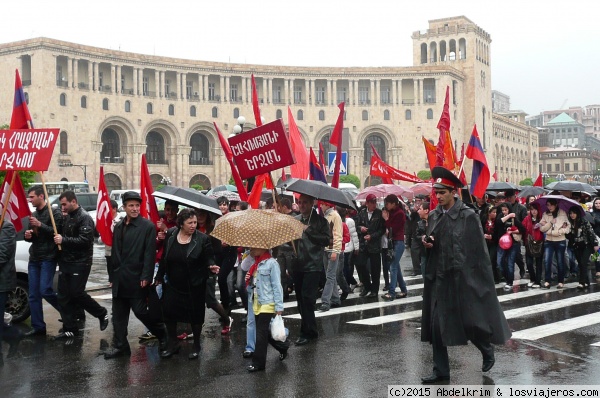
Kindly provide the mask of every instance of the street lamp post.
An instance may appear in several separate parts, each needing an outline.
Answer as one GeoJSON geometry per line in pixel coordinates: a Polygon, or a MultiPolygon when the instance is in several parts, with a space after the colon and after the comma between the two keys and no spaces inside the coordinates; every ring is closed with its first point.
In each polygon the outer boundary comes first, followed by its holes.
{"type": "Polygon", "coordinates": [[[168,177],[163,177],[161,181],[161,184],[166,185],[168,186],[172,184],[172,180],[168,177]]]}
{"type": "Polygon", "coordinates": [[[88,183],[87,176],[87,165],[74,164],[70,163],[61,163],[60,162],[59,167],[73,167],[73,166],[81,168],[83,172],[84,176],[84,182],[88,183]]]}
{"type": "Polygon", "coordinates": [[[542,173],[543,183],[543,187],[547,186],[546,185],[546,178],[549,178],[550,177],[548,173],[542,173]]]}

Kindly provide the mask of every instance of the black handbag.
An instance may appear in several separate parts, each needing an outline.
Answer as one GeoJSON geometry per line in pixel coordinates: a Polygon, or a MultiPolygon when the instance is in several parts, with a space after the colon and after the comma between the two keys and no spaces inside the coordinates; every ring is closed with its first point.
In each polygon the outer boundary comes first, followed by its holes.
{"type": "Polygon", "coordinates": [[[395,254],[394,246],[394,242],[392,238],[392,230],[390,227],[389,230],[387,240],[388,241],[387,248],[388,246],[387,253],[387,258],[389,262],[393,261],[395,254]]]}
{"type": "Polygon", "coordinates": [[[543,246],[543,240],[536,241],[531,237],[533,236],[529,236],[527,242],[527,250],[532,257],[538,257],[542,254],[543,246]]]}

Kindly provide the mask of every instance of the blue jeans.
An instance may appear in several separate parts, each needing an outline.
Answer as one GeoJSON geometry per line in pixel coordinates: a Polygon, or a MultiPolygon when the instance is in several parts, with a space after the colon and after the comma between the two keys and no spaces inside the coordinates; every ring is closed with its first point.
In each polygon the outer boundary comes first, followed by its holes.
{"type": "Polygon", "coordinates": [[[567,251],[569,266],[569,273],[572,274],[577,274],[578,272],[578,265],[574,251],[574,249],[570,248],[567,245],[567,251]]]}
{"type": "Polygon", "coordinates": [[[337,284],[337,269],[341,254],[337,253],[335,260],[332,260],[331,257],[333,253],[329,252],[325,252],[323,261],[325,266],[326,280],[325,286],[324,286],[321,298],[323,304],[329,307],[332,305],[341,305],[337,284]]]}
{"type": "Polygon", "coordinates": [[[513,242],[513,243],[510,249],[505,250],[499,247],[497,253],[497,264],[502,267],[507,286],[508,285],[512,285],[514,280],[514,269],[517,252],[519,252],[521,247],[521,242],[513,242]],[[503,260],[506,256],[506,265],[504,265],[503,260]]]}
{"type": "Polygon", "coordinates": [[[253,288],[247,288],[248,299],[247,320],[247,341],[245,351],[254,352],[256,343],[256,329],[255,316],[253,310],[253,288]]]}
{"type": "Polygon", "coordinates": [[[400,267],[400,261],[402,256],[405,249],[405,245],[404,241],[399,240],[394,242],[394,257],[390,266],[390,287],[389,292],[390,296],[395,297],[396,282],[397,281],[402,293],[406,293],[407,289],[405,281],[404,281],[400,267]]]}
{"type": "Polygon", "coordinates": [[[42,299],[44,299],[54,307],[58,311],[60,311],[57,294],[53,289],[53,283],[56,267],[56,260],[43,260],[39,261],[30,261],[28,265],[29,304],[31,313],[31,324],[34,330],[39,331],[47,329],[44,321],[42,299]]]}
{"type": "Polygon", "coordinates": [[[544,244],[544,258],[545,278],[545,282],[551,283],[551,279],[552,275],[551,271],[553,258],[556,252],[557,261],[558,283],[564,283],[565,263],[564,265],[566,246],[567,248],[566,240],[558,241],[550,241],[546,240],[544,244]]]}

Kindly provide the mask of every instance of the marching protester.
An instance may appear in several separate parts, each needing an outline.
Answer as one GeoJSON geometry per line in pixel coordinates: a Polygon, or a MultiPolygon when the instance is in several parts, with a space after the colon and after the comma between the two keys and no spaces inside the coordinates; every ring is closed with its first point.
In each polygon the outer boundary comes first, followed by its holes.
{"type": "MultiPolygon", "coordinates": [[[[390,194],[384,199],[385,208],[381,215],[385,221],[385,226],[391,230],[392,239],[394,246],[387,250],[393,250],[394,254],[391,264],[390,271],[390,279],[389,292],[380,297],[387,301],[392,301],[396,298],[403,298],[407,297],[407,287],[402,275],[400,267],[400,261],[404,252],[405,246],[404,238],[405,234],[404,228],[406,220],[406,215],[399,203],[399,199],[396,195],[390,194]],[[395,292],[397,282],[401,291],[398,295],[395,292]]],[[[421,253],[414,251],[411,256],[419,257],[421,253]]]]}
{"type": "MultiPolygon", "coordinates": [[[[0,308],[4,309],[8,298],[8,294],[14,290],[17,284],[16,268],[15,264],[16,242],[16,231],[14,226],[6,217],[0,227],[0,308]]],[[[0,367],[3,367],[4,363],[2,348],[2,341],[4,337],[4,331],[5,327],[4,318],[0,322],[0,367]]]]}
{"type": "Polygon", "coordinates": [[[501,203],[497,208],[497,213],[495,222],[494,239],[500,240],[503,235],[507,234],[511,238],[508,242],[508,247],[503,247],[502,242],[500,242],[497,248],[497,264],[501,267],[506,283],[503,289],[509,290],[513,287],[514,273],[514,269],[517,253],[520,253],[522,238],[525,232],[525,229],[514,213],[510,213],[510,208],[508,203],[501,203]]]}
{"type": "Polygon", "coordinates": [[[541,287],[541,281],[543,258],[543,242],[544,238],[543,233],[539,230],[540,224],[541,213],[539,204],[535,203],[529,203],[529,215],[522,221],[526,231],[525,237],[526,255],[526,261],[528,270],[530,277],[530,282],[528,283],[528,287],[537,288],[541,287]]]}
{"type": "Polygon", "coordinates": [[[376,196],[373,193],[366,196],[366,207],[361,209],[358,215],[357,231],[360,243],[360,249],[356,264],[358,269],[359,277],[364,286],[360,296],[370,298],[377,297],[380,283],[381,267],[381,238],[385,231],[384,222],[381,210],[377,208],[376,196]],[[367,264],[370,263],[370,272],[367,264]]]}
{"type": "Polygon", "coordinates": [[[50,217],[51,210],[56,225],[57,233],[62,234],[63,217],[59,209],[50,210],[42,186],[33,186],[28,191],[28,197],[32,206],[36,208],[29,220],[29,229],[25,231],[24,236],[25,240],[31,242],[29,250],[28,276],[29,292],[29,304],[31,315],[31,330],[24,335],[29,336],[46,336],[46,325],[43,312],[42,299],[44,299],[58,311],[60,311],[57,294],[53,288],[53,284],[59,250],[54,241],[54,231],[50,217]]]}
{"type": "Polygon", "coordinates": [[[191,324],[194,342],[193,352],[188,355],[188,360],[198,359],[201,347],[201,335],[205,314],[205,299],[208,273],[218,273],[218,266],[214,264],[214,259],[212,245],[208,236],[197,230],[197,219],[196,212],[191,209],[184,209],[177,215],[177,227],[168,231],[166,236],[163,254],[155,281],[163,284],[163,298],[162,303],[164,316],[168,334],[169,346],[161,353],[161,357],[168,358],[177,353],[180,347],[176,337],[177,333],[177,322],[183,322],[191,324]]]}
{"type": "Polygon", "coordinates": [[[433,186],[438,203],[438,207],[430,213],[427,233],[422,239],[427,255],[424,278],[424,285],[421,324],[421,341],[432,343],[434,364],[432,374],[422,378],[422,383],[433,383],[451,379],[447,346],[466,345],[469,339],[479,350],[483,356],[482,369],[483,373],[489,371],[495,363],[494,348],[492,344],[503,344],[510,338],[511,333],[497,298],[489,256],[487,251],[479,216],[455,197],[457,190],[463,186],[462,182],[450,171],[442,167],[434,167],[432,173],[434,181],[433,186]]]}
{"type": "MultiPolygon", "coordinates": [[[[509,213],[514,213],[516,221],[522,223],[523,219],[527,216],[527,208],[517,200],[516,191],[514,190],[506,190],[505,193],[506,198],[506,202],[509,208],[509,213]]],[[[520,273],[520,277],[523,278],[525,274],[525,263],[522,255],[521,250],[515,251],[515,261],[516,265],[518,265],[520,273]]],[[[515,237],[513,233],[513,240],[515,237]]],[[[500,216],[499,212],[497,216],[500,216]]]]}
{"type": "Polygon", "coordinates": [[[331,235],[329,243],[325,248],[323,262],[325,267],[326,281],[321,298],[322,303],[318,311],[324,312],[329,311],[329,309],[341,306],[337,283],[337,279],[338,267],[342,250],[342,244],[343,232],[342,221],[333,204],[324,201],[320,201],[320,207],[323,214],[329,225],[331,235]]]}
{"type": "Polygon", "coordinates": [[[131,310],[150,332],[159,339],[161,349],[165,349],[167,345],[167,335],[165,325],[147,305],[149,294],[156,294],[156,290],[150,288],[153,280],[156,251],[156,228],[152,222],[140,216],[140,209],[142,201],[140,194],[134,191],[129,191],[123,194],[123,204],[127,216],[115,226],[113,237],[113,244],[111,260],[112,286],[113,342],[113,348],[104,353],[105,360],[132,354],[127,337],[127,332],[131,310]]]}
{"type": "Polygon", "coordinates": [[[67,339],[79,335],[79,328],[77,324],[76,314],[82,309],[99,319],[99,324],[101,332],[107,328],[109,321],[107,310],[90,297],[85,289],[92,266],[93,255],[94,233],[95,226],[93,220],[89,215],[78,203],[76,195],[73,191],[65,191],[59,197],[62,211],[67,213],[63,226],[62,233],[54,235],[54,244],[62,246],[59,259],[58,301],[63,322],[63,330],[54,339],[67,339]]]}
{"type": "Polygon", "coordinates": [[[564,210],[558,208],[558,200],[551,198],[546,201],[547,211],[542,216],[540,223],[540,232],[545,233],[544,254],[543,263],[544,261],[545,277],[544,288],[550,288],[552,279],[552,265],[554,256],[556,253],[557,271],[557,277],[558,279],[557,288],[561,290],[564,286],[565,262],[565,253],[567,245],[566,240],[566,235],[570,230],[570,225],[567,215],[564,210]]]}
{"type": "Polygon", "coordinates": [[[314,210],[314,198],[303,193],[298,200],[300,214],[295,218],[307,226],[301,238],[294,242],[298,252],[293,268],[293,277],[299,312],[301,316],[301,326],[299,338],[295,341],[295,345],[304,345],[318,338],[318,333],[315,315],[315,309],[320,275],[323,269],[324,249],[330,242],[330,230],[326,219],[314,210]]]}
{"type": "Polygon", "coordinates": [[[590,287],[590,282],[588,266],[590,255],[594,252],[598,251],[599,247],[599,243],[598,238],[595,234],[590,223],[581,215],[582,209],[578,206],[574,206],[569,209],[568,217],[571,228],[566,236],[575,256],[579,270],[579,284],[577,288],[579,291],[590,287]]]}
{"type": "MultiPolygon", "coordinates": [[[[353,238],[349,227],[345,221],[346,220],[347,210],[341,206],[336,206],[336,211],[340,216],[342,223],[342,247],[339,260],[338,259],[337,276],[336,274],[337,283],[341,290],[340,299],[341,302],[345,301],[349,294],[353,292],[344,275],[346,252],[348,245],[354,246],[353,238]]],[[[358,242],[358,238],[355,229],[354,230],[355,238],[358,242]]]]}
{"type": "MultiPolygon", "coordinates": [[[[237,259],[237,247],[230,246],[223,242],[221,250],[215,250],[215,256],[216,264],[219,265],[218,282],[220,294],[220,299],[221,303],[229,315],[231,310],[232,298],[235,302],[235,298],[231,293],[229,289],[228,282],[229,275],[233,272],[237,259]]],[[[229,213],[229,209],[230,201],[224,196],[222,196],[216,199],[223,216],[229,213]]]]}
{"type": "Polygon", "coordinates": [[[412,246],[417,246],[420,258],[420,275],[423,276],[424,274],[426,258],[426,252],[424,246],[423,248],[422,239],[426,234],[428,223],[428,219],[430,211],[430,202],[423,202],[420,206],[418,212],[420,219],[418,222],[414,237],[412,246]]]}
{"type": "MultiPolygon", "coordinates": [[[[600,236],[600,197],[596,197],[593,201],[592,206],[590,213],[592,217],[592,224],[594,232],[596,236],[600,236]]],[[[600,261],[596,260],[593,265],[595,269],[595,277],[600,279],[600,261]]]]}
{"type": "MultiPolygon", "coordinates": [[[[293,282],[291,277],[292,271],[292,261],[295,255],[292,247],[290,243],[287,243],[276,247],[276,257],[277,261],[280,266],[281,276],[281,282],[283,290],[283,297],[284,301],[289,299],[290,294],[293,289],[293,282]]],[[[279,212],[293,217],[296,215],[292,210],[291,202],[289,198],[284,197],[279,200],[278,209],[279,212]]]]}

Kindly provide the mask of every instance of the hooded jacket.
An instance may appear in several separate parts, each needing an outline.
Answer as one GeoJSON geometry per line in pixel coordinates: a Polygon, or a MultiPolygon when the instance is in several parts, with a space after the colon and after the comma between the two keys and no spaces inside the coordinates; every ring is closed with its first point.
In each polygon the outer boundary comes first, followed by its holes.
{"type": "Polygon", "coordinates": [[[295,245],[297,249],[297,258],[293,266],[295,272],[321,272],[324,266],[323,261],[324,248],[329,245],[331,236],[329,225],[326,219],[320,215],[313,209],[310,216],[306,218],[301,214],[295,217],[295,218],[309,227],[304,231],[301,239],[295,241],[295,245]]]}

